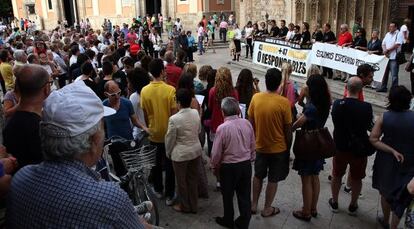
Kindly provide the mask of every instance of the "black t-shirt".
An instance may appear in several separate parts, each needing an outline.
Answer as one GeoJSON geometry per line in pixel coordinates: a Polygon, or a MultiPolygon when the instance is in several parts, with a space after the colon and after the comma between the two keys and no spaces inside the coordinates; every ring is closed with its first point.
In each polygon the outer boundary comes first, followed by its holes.
{"type": "Polygon", "coordinates": [[[279,36],[280,37],[285,37],[287,34],[289,30],[287,27],[282,27],[281,29],[280,27],[279,36]]]}
{"type": "Polygon", "coordinates": [[[360,138],[369,145],[369,140],[367,131],[371,129],[373,117],[373,113],[371,104],[364,102],[354,98],[346,98],[344,99],[336,100],[333,105],[331,114],[334,126],[334,130],[333,134],[337,149],[342,152],[349,152],[353,150],[349,148],[349,144],[351,137],[351,133],[360,138]]]}
{"type": "Polygon", "coordinates": [[[97,85],[94,81],[90,79],[87,79],[82,81],[86,84],[85,85],[92,89],[95,93],[96,95],[97,93],[97,85]]]}
{"type": "Polygon", "coordinates": [[[366,38],[358,36],[359,37],[355,37],[354,39],[351,47],[357,47],[355,46],[363,47],[367,47],[367,42],[366,38]]]}
{"type": "Polygon", "coordinates": [[[312,35],[312,39],[313,39],[317,42],[322,42],[323,40],[323,34],[319,29],[318,31],[313,33],[312,35]]]}
{"type": "Polygon", "coordinates": [[[272,27],[270,31],[270,35],[271,37],[275,37],[280,33],[280,29],[276,26],[275,26],[273,27],[272,27]]]}
{"type": "Polygon", "coordinates": [[[323,34],[323,40],[321,41],[325,42],[329,42],[336,41],[336,37],[334,33],[331,31],[329,31],[323,34]]]}
{"type": "Polygon", "coordinates": [[[14,115],[10,119],[5,127],[3,134],[3,141],[8,153],[12,154],[17,160],[19,168],[31,164],[37,164],[43,161],[43,157],[41,149],[41,145],[39,129],[39,124],[42,118],[37,114],[32,112],[20,111],[16,111],[14,115]]]}
{"type": "Polygon", "coordinates": [[[305,44],[309,42],[311,38],[310,36],[311,36],[309,31],[304,31],[302,34],[302,43],[305,44]]]}

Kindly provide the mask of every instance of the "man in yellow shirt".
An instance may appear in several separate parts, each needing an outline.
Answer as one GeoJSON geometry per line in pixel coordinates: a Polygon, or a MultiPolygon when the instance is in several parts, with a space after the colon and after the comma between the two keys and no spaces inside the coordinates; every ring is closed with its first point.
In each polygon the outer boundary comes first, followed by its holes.
{"type": "Polygon", "coordinates": [[[149,138],[151,144],[157,147],[156,165],[152,171],[154,183],[154,187],[157,197],[161,198],[164,189],[162,172],[163,170],[162,166],[164,162],[166,172],[165,185],[166,204],[170,206],[173,205],[173,200],[175,192],[175,175],[173,169],[171,160],[166,157],[165,146],[165,137],[168,127],[168,121],[170,116],[176,113],[175,88],[169,85],[164,82],[165,75],[164,64],[161,59],[155,59],[149,63],[149,72],[153,75],[154,79],[151,83],[143,88],[141,92],[141,101],[140,103],[151,134],[149,138]]]}
{"type": "Polygon", "coordinates": [[[292,120],[291,107],[288,99],[276,93],[282,78],[281,72],[276,67],[268,70],[265,77],[267,92],[258,93],[254,95],[251,101],[248,112],[249,118],[255,130],[256,138],[256,149],[255,172],[253,183],[253,189],[252,212],[254,215],[257,211],[258,200],[262,189],[263,178],[268,177],[268,183],[266,189],[265,206],[261,214],[264,218],[275,215],[281,211],[277,208],[271,206],[277,191],[277,185],[279,181],[285,180],[289,172],[289,154],[292,138],[292,120]]]}
{"type": "Polygon", "coordinates": [[[12,90],[14,89],[15,81],[13,73],[13,69],[12,65],[8,62],[11,58],[10,54],[8,50],[3,49],[3,50],[0,51],[0,62],[1,60],[0,69],[0,73],[5,83],[5,87],[6,91],[4,93],[3,91],[4,95],[6,92],[7,91],[12,90]]]}

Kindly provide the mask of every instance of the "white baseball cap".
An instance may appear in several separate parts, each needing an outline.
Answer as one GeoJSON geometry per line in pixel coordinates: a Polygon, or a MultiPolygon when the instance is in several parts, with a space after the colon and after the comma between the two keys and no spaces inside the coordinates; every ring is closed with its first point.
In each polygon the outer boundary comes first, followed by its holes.
{"type": "Polygon", "coordinates": [[[95,125],[105,116],[109,116],[115,114],[115,110],[109,107],[103,106],[102,102],[96,94],[82,81],[77,81],[51,93],[45,101],[43,107],[43,124],[52,124],[58,126],[67,130],[70,137],[76,136],[83,133],[91,128],[95,125]]]}

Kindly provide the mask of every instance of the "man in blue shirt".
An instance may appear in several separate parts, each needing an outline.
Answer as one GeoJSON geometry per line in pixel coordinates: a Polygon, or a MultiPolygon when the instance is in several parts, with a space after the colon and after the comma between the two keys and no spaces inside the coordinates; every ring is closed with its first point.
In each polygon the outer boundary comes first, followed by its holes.
{"type": "Polygon", "coordinates": [[[92,168],[102,156],[104,133],[102,118],[115,112],[111,109],[105,108],[94,92],[81,81],[69,85],[57,91],[52,92],[44,104],[43,111],[43,121],[40,125],[40,131],[43,154],[46,160],[39,165],[29,165],[19,170],[12,179],[11,189],[8,197],[7,222],[7,228],[125,228],[144,229],[127,194],[115,183],[103,181],[92,168]]]}
{"type": "MultiPolygon", "coordinates": [[[[146,128],[139,120],[134,110],[131,102],[127,99],[121,97],[121,90],[116,82],[111,80],[107,82],[104,86],[105,93],[104,93],[107,98],[103,101],[103,105],[115,109],[116,113],[110,116],[105,117],[104,119],[107,132],[107,137],[110,138],[115,136],[130,140],[134,139],[133,138],[133,131],[131,123],[135,126],[149,133],[147,126],[146,128]]],[[[121,176],[126,174],[127,172],[119,154],[121,152],[128,150],[123,144],[112,144],[110,147],[110,151],[114,166],[114,169],[117,176],[121,176]]]]}

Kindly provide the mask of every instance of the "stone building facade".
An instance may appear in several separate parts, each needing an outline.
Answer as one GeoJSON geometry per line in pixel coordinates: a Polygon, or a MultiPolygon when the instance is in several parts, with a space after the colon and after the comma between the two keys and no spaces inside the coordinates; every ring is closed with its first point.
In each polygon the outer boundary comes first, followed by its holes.
{"type": "MultiPolygon", "coordinates": [[[[110,19],[115,24],[129,23],[133,17],[156,13],[162,13],[164,17],[181,18],[183,24],[186,29],[195,30],[197,24],[201,19],[203,15],[209,16],[215,13],[223,12],[227,14],[234,13],[240,26],[244,26],[249,21],[262,21],[267,19],[274,19],[278,21],[282,19],[299,25],[306,20],[310,25],[330,23],[334,31],[338,32],[341,24],[345,23],[352,26],[357,18],[362,18],[362,26],[366,28],[368,35],[374,29],[378,29],[384,34],[390,21],[402,22],[403,18],[410,17],[414,19],[414,0],[12,0],[13,10],[15,18],[28,18],[36,22],[41,29],[50,29],[56,26],[58,21],[66,20],[71,24],[76,21],[88,18],[94,28],[99,28],[105,18],[110,19]]],[[[414,33],[411,33],[413,42],[414,44],[414,33]]],[[[410,31],[414,31],[413,25],[410,31]]]]}
{"type": "Polygon", "coordinates": [[[363,26],[369,35],[373,29],[379,29],[383,35],[387,30],[388,25],[391,20],[395,20],[401,22],[404,18],[409,16],[407,12],[403,10],[410,6],[414,6],[414,1],[410,0],[243,0],[239,2],[239,12],[236,13],[238,20],[241,25],[245,25],[249,21],[262,21],[266,19],[266,14],[271,19],[279,20],[284,19],[289,23],[290,22],[301,25],[303,21],[309,22],[310,25],[330,23],[333,31],[338,32],[341,24],[354,25],[356,19],[361,17],[363,26]],[[402,10],[404,14],[400,14],[402,10]]]}
{"type": "Polygon", "coordinates": [[[195,28],[198,21],[200,21],[203,15],[208,15],[222,11],[228,13],[234,11],[236,4],[236,0],[12,0],[13,9],[13,13],[16,18],[27,18],[37,23],[39,29],[52,29],[57,25],[57,21],[67,20],[70,25],[83,19],[89,18],[93,28],[100,28],[103,22],[104,18],[110,19],[113,24],[129,23],[134,17],[161,13],[165,18],[170,17],[174,18],[178,17],[182,19],[184,27],[189,28],[195,28]]]}

